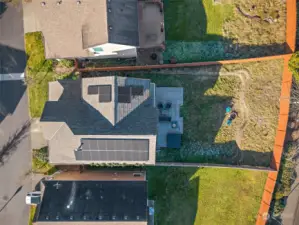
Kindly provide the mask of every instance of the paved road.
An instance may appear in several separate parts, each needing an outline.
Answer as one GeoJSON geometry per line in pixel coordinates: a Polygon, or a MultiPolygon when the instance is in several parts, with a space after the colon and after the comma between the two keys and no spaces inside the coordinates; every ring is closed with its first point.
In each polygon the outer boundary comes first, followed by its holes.
{"type": "MultiPolygon", "coordinates": [[[[25,64],[25,60],[23,32],[22,8],[20,4],[18,7],[6,6],[0,3],[0,84],[0,112],[3,116],[0,116],[0,150],[5,145],[11,136],[16,133],[29,118],[28,107],[28,98],[26,88],[20,80],[6,80],[12,77],[22,77],[20,74],[24,73],[25,64]]],[[[29,172],[31,167],[31,151],[30,136],[25,136],[11,153],[0,167],[0,178],[1,182],[0,189],[0,224],[11,225],[28,225],[29,208],[25,203],[25,196],[28,191],[32,190],[32,185],[31,176],[29,172]]]]}
{"type": "Polygon", "coordinates": [[[23,73],[26,64],[24,48],[24,43],[23,20],[22,5],[14,7],[6,5],[2,2],[0,2],[0,74],[15,73],[23,73]]]}

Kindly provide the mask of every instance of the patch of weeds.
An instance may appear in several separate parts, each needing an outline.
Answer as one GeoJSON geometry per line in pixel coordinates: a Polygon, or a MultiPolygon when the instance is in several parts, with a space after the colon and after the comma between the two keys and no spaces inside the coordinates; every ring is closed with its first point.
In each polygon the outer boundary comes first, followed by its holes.
{"type": "Polygon", "coordinates": [[[43,148],[39,149],[33,149],[32,152],[32,171],[35,173],[40,173],[50,175],[57,171],[56,167],[48,163],[48,148],[46,147],[43,148]]]}

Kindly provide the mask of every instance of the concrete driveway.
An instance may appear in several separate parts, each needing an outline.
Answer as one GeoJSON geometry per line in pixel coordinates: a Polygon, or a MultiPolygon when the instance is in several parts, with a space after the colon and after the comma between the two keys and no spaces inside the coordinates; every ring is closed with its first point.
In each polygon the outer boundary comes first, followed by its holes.
{"type": "MultiPolygon", "coordinates": [[[[26,88],[21,80],[24,76],[24,72],[26,63],[24,48],[23,21],[22,6],[11,6],[0,3],[0,94],[0,106],[1,111],[0,122],[0,151],[3,151],[3,146],[8,143],[9,139],[20,129],[25,122],[29,120],[28,105],[28,98],[26,88]]],[[[0,166],[0,177],[1,181],[0,190],[0,223],[8,225],[28,225],[29,208],[25,203],[25,196],[27,192],[32,190],[32,181],[30,172],[31,166],[31,154],[30,133],[27,134],[20,138],[20,142],[16,144],[16,148],[11,148],[3,163],[0,166]]]]}

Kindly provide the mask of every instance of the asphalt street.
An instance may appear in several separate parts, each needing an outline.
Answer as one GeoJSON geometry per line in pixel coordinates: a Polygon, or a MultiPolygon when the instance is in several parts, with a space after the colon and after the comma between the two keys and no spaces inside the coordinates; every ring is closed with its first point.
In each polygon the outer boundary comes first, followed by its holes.
{"type": "MultiPolygon", "coordinates": [[[[11,74],[24,74],[26,58],[24,48],[23,21],[22,8],[21,4],[17,6],[11,6],[0,3],[0,74],[1,78],[0,85],[0,149],[3,153],[3,148],[11,138],[29,119],[28,104],[28,98],[26,88],[21,80],[10,80],[11,74]]],[[[28,225],[29,208],[25,203],[25,197],[27,193],[32,190],[32,181],[30,172],[31,166],[31,154],[30,133],[28,130],[14,147],[9,149],[8,153],[2,163],[0,163],[0,224],[11,225],[28,225]]]]}

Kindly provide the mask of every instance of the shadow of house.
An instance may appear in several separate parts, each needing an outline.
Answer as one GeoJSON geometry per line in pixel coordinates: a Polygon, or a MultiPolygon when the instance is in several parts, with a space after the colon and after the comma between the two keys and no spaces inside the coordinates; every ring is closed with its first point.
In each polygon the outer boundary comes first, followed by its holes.
{"type": "Polygon", "coordinates": [[[0,2],[0,20],[1,18],[3,13],[7,10],[7,6],[5,2],[0,2]]]}
{"type": "Polygon", "coordinates": [[[198,199],[200,176],[193,178],[191,177],[197,172],[198,168],[159,167],[152,167],[147,169],[147,177],[149,185],[149,199],[153,199],[155,202],[155,224],[172,225],[193,225],[195,220],[197,211],[198,203],[198,199]]]}
{"type": "Polygon", "coordinates": [[[0,44],[0,75],[6,74],[23,73],[24,73],[26,65],[26,56],[24,51],[0,44]]]}
{"type": "Polygon", "coordinates": [[[15,110],[26,90],[26,87],[22,80],[11,80],[9,81],[0,81],[0,122],[8,115],[13,113],[15,110]]]}

